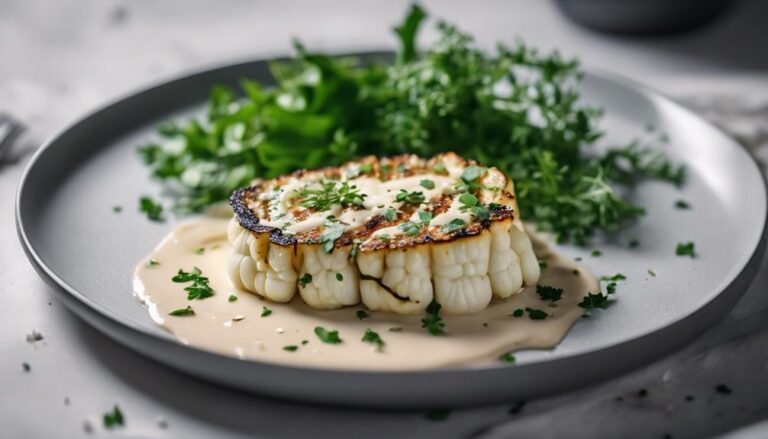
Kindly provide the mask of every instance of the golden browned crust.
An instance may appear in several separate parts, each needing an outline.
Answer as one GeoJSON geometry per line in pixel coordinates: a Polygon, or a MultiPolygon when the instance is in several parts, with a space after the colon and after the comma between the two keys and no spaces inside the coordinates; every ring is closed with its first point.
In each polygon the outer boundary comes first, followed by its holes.
{"type": "MultiPolygon", "coordinates": [[[[462,168],[479,164],[472,160],[466,160],[451,152],[438,155],[429,160],[421,159],[414,155],[403,155],[381,158],[370,156],[335,167],[327,167],[314,170],[300,170],[269,180],[256,181],[252,186],[236,190],[229,199],[240,225],[256,234],[268,233],[270,242],[284,246],[300,244],[319,244],[323,226],[305,232],[293,234],[261,223],[270,220],[267,201],[259,199],[259,195],[296,179],[314,181],[321,179],[339,179],[361,165],[371,165],[372,169],[366,176],[386,181],[422,174],[429,174],[437,163],[449,160],[459,163],[462,168]]],[[[408,220],[417,207],[403,204],[395,221],[389,221],[381,215],[375,215],[358,229],[343,234],[335,243],[336,248],[366,241],[359,247],[359,251],[370,251],[411,247],[432,242],[446,242],[468,236],[474,236],[489,228],[493,222],[515,220],[517,208],[512,182],[502,173],[504,181],[503,188],[488,196],[487,190],[478,195],[482,203],[494,203],[488,220],[473,222],[466,227],[450,232],[443,232],[440,227],[424,228],[415,236],[398,235],[385,242],[379,239],[367,240],[377,230],[401,224],[408,220]]],[[[459,193],[438,195],[425,203],[434,216],[446,211],[459,193]]],[[[290,212],[300,220],[311,214],[310,210],[296,207],[290,212]]],[[[488,169],[499,172],[495,167],[488,169]]]]}

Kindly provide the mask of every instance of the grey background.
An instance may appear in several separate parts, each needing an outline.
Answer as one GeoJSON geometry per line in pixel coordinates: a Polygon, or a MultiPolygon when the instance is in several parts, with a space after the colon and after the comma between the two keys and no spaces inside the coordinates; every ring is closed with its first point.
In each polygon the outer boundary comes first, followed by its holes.
{"type": "MultiPolygon", "coordinates": [[[[668,433],[681,437],[719,433],[763,419],[768,415],[766,352],[768,300],[765,296],[766,276],[762,274],[726,323],[718,326],[689,349],[639,372],[578,393],[529,403],[520,414],[509,415],[508,406],[456,411],[444,422],[429,421],[420,413],[352,412],[282,403],[225,390],[179,375],[119,347],[79,322],[56,302],[25,260],[13,232],[13,193],[27,155],[59,126],[101,102],[139,86],[190,69],[217,63],[288,52],[290,36],[298,36],[312,48],[337,51],[393,47],[388,28],[402,17],[405,2],[346,2],[255,3],[237,2],[138,2],[134,3],[2,2],[0,11],[0,111],[8,111],[31,125],[30,131],[12,153],[11,162],[0,164],[0,262],[4,275],[6,305],[0,312],[0,387],[0,429],[10,428],[9,437],[80,437],[84,420],[90,420],[101,435],[99,415],[118,402],[128,418],[128,428],[110,433],[131,436],[200,437],[250,435],[285,436],[350,435],[463,436],[484,430],[491,436],[562,436],[579,431],[585,435],[611,437],[623,431],[656,438],[668,433]],[[46,340],[33,345],[25,342],[25,334],[40,329],[46,340]],[[735,392],[726,397],[713,391],[717,383],[727,383],[735,392]],[[167,419],[170,427],[163,431],[156,423],[157,415],[167,419]],[[24,360],[32,366],[31,374],[21,372],[24,360]],[[649,397],[637,397],[640,388],[648,389],[649,397]],[[686,394],[694,395],[694,402],[683,401],[686,394]]],[[[568,55],[578,55],[587,65],[626,74],[689,103],[758,147],[765,117],[761,116],[767,93],[768,44],[761,28],[766,3],[744,2],[717,25],[693,35],[656,39],[607,38],[572,26],[545,1],[475,2],[426,2],[431,13],[459,22],[489,48],[495,40],[512,41],[517,35],[545,49],[555,46],[568,55]]],[[[423,42],[433,35],[426,31],[423,42]]]]}

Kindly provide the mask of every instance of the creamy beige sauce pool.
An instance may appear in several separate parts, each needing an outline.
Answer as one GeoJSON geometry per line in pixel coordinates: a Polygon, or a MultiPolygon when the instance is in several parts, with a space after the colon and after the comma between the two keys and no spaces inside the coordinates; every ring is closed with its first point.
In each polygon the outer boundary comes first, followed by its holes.
{"type": "Polygon", "coordinates": [[[226,237],[227,219],[201,219],[182,224],[173,230],[135,270],[134,285],[136,294],[147,306],[153,320],[185,344],[239,358],[302,366],[367,370],[397,370],[438,368],[448,366],[485,364],[498,361],[499,356],[507,352],[532,348],[551,348],[559,342],[583,312],[577,305],[587,293],[600,290],[597,279],[570,261],[551,252],[539,238],[532,236],[538,258],[547,262],[547,268],[542,270],[540,284],[564,289],[563,297],[552,306],[539,298],[533,286],[506,300],[493,301],[483,312],[469,315],[442,315],[446,333],[441,336],[430,335],[421,325],[422,314],[412,316],[367,311],[370,317],[360,321],[355,314],[363,305],[331,311],[312,310],[298,297],[286,304],[266,301],[251,293],[233,288],[225,272],[230,247],[226,237]],[[215,295],[206,299],[189,301],[183,288],[188,285],[170,281],[179,269],[190,271],[197,266],[209,279],[215,295]],[[338,331],[343,343],[334,345],[324,343],[313,333],[316,326],[338,331]],[[519,318],[510,316],[516,310],[529,307],[547,312],[551,316],[544,320],[531,320],[527,315],[519,318]],[[383,350],[361,340],[367,328],[377,331],[385,343],[383,350]],[[168,315],[171,311],[189,306],[194,309],[196,315],[180,317],[168,315]],[[282,349],[291,345],[299,347],[293,352],[282,349]],[[273,312],[261,318],[265,306],[273,312]],[[227,300],[232,293],[239,298],[235,301],[227,300]]]}

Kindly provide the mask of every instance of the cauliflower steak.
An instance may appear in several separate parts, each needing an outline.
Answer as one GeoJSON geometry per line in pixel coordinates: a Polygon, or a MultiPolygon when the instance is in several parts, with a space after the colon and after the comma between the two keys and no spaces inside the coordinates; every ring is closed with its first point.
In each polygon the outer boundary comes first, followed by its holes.
{"type": "Polygon", "coordinates": [[[362,302],[367,308],[404,314],[421,312],[434,300],[448,313],[472,313],[484,309],[494,297],[505,298],[538,281],[540,271],[530,240],[520,221],[512,181],[497,168],[485,167],[451,153],[445,153],[427,160],[410,154],[378,159],[372,156],[337,167],[308,171],[303,170],[269,180],[255,181],[252,186],[234,192],[230,201],[235,213],[227,231],[232,250],[228,264],[230,279],[236,286],[277,302],[289,302],[297,292],[310,307],[317,309],[334,309],[362,302]]]}

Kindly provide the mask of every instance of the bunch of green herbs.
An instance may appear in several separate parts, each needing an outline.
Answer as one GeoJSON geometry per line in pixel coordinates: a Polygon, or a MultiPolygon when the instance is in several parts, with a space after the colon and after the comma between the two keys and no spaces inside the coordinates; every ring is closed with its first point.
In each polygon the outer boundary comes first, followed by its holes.
{"type": "Polygon", "coordinates": [[[642,178],[655,178],[682,185],[684,172],[658,153],[636,142],[600,154],[592,147],[602,134],[597,125],[601,110],[581,103],[577,86],[582,74],[576,61],[566,59],[556,52],[544,55],[520,42],[512,47],[500,43],[492,55],[479,49],[468,34],[445,22],[437,23],[438,40],[421,54],[416,49],[416,35],[427,14],[418,6],[413,6],[402,25],[394,29],[400,43],[396,63],[360,65],[354,58],[337,58],[308,51],[297,42],[295,59],[270,65],[276,84],[267,88],[253,81],[242,80],[242,94],[222,85],[212,89],[206,119],[164,124],[159,131],[163,139],[140,150],[153,175],[177,188],[176,210],[190,213],[227,198],[238,187],[246,186],[254,178],[270,178],[296,169],[338,165],[360,156],[414,153],[426,158],[447,150],[503,169],[514,179],[523,219],[535,222],[540,230],[551,232],[561,241],[585,242],[597,230],[611,232],[643,214],[644,210],[623,198],[616,188],[629,187],[642,178]]]}

